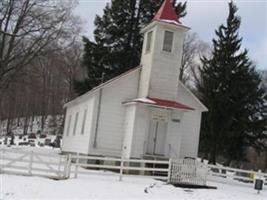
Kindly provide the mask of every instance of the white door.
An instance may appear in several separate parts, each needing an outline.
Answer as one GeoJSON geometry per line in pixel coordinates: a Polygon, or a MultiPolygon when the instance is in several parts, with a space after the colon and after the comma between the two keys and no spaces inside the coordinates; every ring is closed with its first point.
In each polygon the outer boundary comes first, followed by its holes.
{"type": "Polygon", "coordinates": [[[147,153],[150,154],[164,155],[165,144],[166,140],[167,124],[167,123],[163,121],[159,121],[151,120],[149,129],[148,144],[147,149],[147,153]]]}
{"type": "Polygon", "coordinates": [[[160,155],[164,155],[165,146],[166,138],[167,127],[167,123],[163,121],[156,122],[158,123],[156,134],[155,149],[154,153],[160,155]]]}
{"type": "Polygon", "coordinates": [[[156,126],[156,122],[155,120],[151,120],[150,122],[149,131],[148,138],[147,153],[150,154],[154,154],[155,138],[156,126]]]}

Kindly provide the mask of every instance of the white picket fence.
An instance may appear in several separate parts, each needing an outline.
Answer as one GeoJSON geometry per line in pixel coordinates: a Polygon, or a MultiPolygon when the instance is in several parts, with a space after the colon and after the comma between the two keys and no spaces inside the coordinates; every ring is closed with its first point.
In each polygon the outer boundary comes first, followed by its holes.
{"type": "Polygon", "coordinates": [[[232,178],[230,179],[246,182],[253,182],[256,175],[265,179],[265,183],[267,184],[267,174],[252,171],[212,165],[208,165],[191,159],[161,160],[126,159],[120,158],[87,156],[78,154],[60,155],[54,153],[50,154],[38,152],[16,150],[14,149],[0,149],[0,173],[5,173],[23,175],[32,175],[60,179],[64,179],[72,177],[77,177],[82,174],[91,174],[96,172],[92,170],[106,170],[118,172],[114,175],[118,175],[120,181],[125,176],[131,176],[150,177],[166,181],[173,184],[196,185],[200,185],[202,186],[207,184],[207,180],[232,178]]]}
{"type": "Polygon", "coordinates": [[[68,156],[64,155],[50,154],[38,152],[29,151],[25,151],[12,149],[0,149],[0,173],[12,174],[21,175],[27,175],[31,176],[32,175],[52,178],[57,179],[62,179],[68,177],[68,156]]]}
{"type": "Polygon", "coordinates": [[[258,172],[251,170],[246,170],[234,168],[226,167],[222,166],[212,165],[208,164],[207,166],[209,170],[208,177],[208,178],[212,180],[214,177],[224,179],[231,179],[246,182],[250,182],[252,183],[254,181],[255,177],[259,177],[263,179],[264,179],[265,184],[267,184],[267,173],[263,173],[259,171],[258,172]]]}
{"type": "Polygon", "coordinates": [[[230,179],[246,182],[253,182],[256,175],[265,178],[265,183],[267,183],[267,173],[261,173],[249,170],[245,170],[214,165],[210,165],[191,159],[170,159],[166,161],[160,160],[127,159],[107,157],[102,157],[88,156],[76,154],[77,155],[71,155],[72,163],[73,168],[70,171],[71,176],[76,177],[80,174],[88,174],[92,172],[87,169],[96,169],[109,170],[113,171],[118,172],[119,179],[121,180],[123,176],[132,176],[130,175],[150,177],[162,180],[165,180],[172,184],[189,185],[193,185],[206,186],[208,180],[215,180],[212,178],[232,178],[230,179]]]}
{"type": "Polygon", "coordinates": [[[71,155],[70,159],[74,162],[72,164],[74,167],[74,169],[70,170],[70,174],[77,178],[79,174],[86,174],[91,173],[90,170],[83,170],[86,169],[95,169],[110,170],[116,172],[118,172],[119,178],[121,181],[123,176],[130,176],[134,175],[135,176],[150,177],[162,180],[168,180],[170,172],[171,160],[154,160],[132,159],[116,158],[106,157],[102,157],[88,156],[78,154],[74,155],[71,155]]]}

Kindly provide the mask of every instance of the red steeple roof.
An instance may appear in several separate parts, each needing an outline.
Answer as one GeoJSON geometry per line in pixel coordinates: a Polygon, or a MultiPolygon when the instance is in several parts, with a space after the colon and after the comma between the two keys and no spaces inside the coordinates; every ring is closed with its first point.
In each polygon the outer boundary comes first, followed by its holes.
{"type": "Polygon", "coordinates": [[[172,22],[176,23],[180,23],[178,19],[178,17],[172,5],[171,0],[165,0],[161,6],[161,7],[154,17],[154,19],[152,20],[165,21],[170,23],[172,22]]]}

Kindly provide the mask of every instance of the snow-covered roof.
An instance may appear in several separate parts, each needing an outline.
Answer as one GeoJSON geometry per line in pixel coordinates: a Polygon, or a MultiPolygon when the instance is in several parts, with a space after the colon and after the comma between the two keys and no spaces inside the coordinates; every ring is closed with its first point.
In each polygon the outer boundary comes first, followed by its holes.
{"type": "Polygon", "coordinates": [[[142,103],[151,105],[159,107],[170,108],[185,110],[193,110],[195,109],[188,106],[177,101],[168,100],[164,99],[155,98],[151,97],[147,97],[145,98],[139,98],[124,102],[123,103],[123,104],[136,103],[142,103]]]}
{"type": "Polygon", "coordinates": [[[87,99],[87,97],[93,94],[102,88],[104,88],[104,87],[109,85],[132,73],[133,71],[133,73],[138,70],[140,70],[141,67],[139,66],[122,73],[122,74],[115,77],[95,87],[84,94],[64,104],[64,108],[69,107],[67,106],[71,105],[76,102],[83,101],[85,99],[87,99]]]}
{"type": "MultiPolygon", "coordinates": [[[[83,101],[96,92],[100,89],[111,84],[112,84],[118,80],[133,73],[138,70],[138,71],[142,68],[139,66],[126,72],[108,81],[103,83],[84,94],[80,96],[65,104],[64,107],[67,107],[73,104],[83,101]]],[[[155,98],[154,99],[154,100],[146,98],[138,98],[131,101],[133,101],[132,104],[135,100],[135,102],[146,103],[153,105],[153,102],[155,107],[156,106],[160,106],[160,105],[164,108],[164,103],[169,103],[171,102],[159,102],[158,100],[158,103],[154,103],[155,98]],[[162,103],[163,103],[163,105],[161,104],[162,103]]],[[[192,92],[185,86],[180,82],[179,83],[192,97],[202,108],[204,112],[208,110],[192,92]]],[[[189,106],[185,105],[186,106],[192,110],[195,110],[189,106]]],[[[168,107],[166,104],[165,105],[165,107],[168,107]]],[[[129,104],[131,102],[129,101],[128,101],[129,104]]],[[[123,103],[127,103],[128,102],[123,102],[123,103]]],[[[176,103],[180,103],[180,104],[182,103],[178,102],[176,103]]],[[[183,102],[182,105],[184,105],[183,102]]],[[[183,108],[178,108],[181,109],[183,108]]],[[[173,101],[172,103],[174,103],[173,101]]]]}

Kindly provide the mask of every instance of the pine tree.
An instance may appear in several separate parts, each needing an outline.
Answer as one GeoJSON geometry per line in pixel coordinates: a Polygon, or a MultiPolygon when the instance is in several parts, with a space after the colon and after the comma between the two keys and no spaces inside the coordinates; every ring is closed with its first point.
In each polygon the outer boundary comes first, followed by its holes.
{"type": "MultiPolygon", "coordinates": [[[[76,81],[75,84],[76,91],[81,94],[100,84],[103,79],[103,73],[105,81],[114,77],[130,69],[139,66],[140,61],[143,37],[140,32],[142,27],[149,23],[161,5],[164,0],[113,0],[111,5],[109,4],[105,7],[103,17],[96,16],[95,21],[94,42],[84,37],[83,39],[84,47],[83,64],[87,71],[87,78],[83,81],[76,81]]],[[[176,3],[176,0],[172,2],[175,6],[176,11],[179,15],[181,17],[185,16],[186,3],[176,3]]]]}
{"type": "Polygon", "coordinates": [[[234,160],[237,161],[244,159],[246,146],[252,146],[263,149],[265,148],[263,140],[267,138],[263,133],[266,123],[266,116],[263,115],[266,113],[266,106],[263,101],[263,91],[259,86],[261,79],[254,66],[249,59],[247,50],[241,50],[242,39],[239,35],[239,30],[241,19],[236,15],[237,9],[233,2],[229,2],[229,14],[227,20],[226,25],[222,25],[215,31],[217,39],[213,39],[213,50],[211,59],[203,58],[202,61],[203,66],[200,70],[200,80],[197,86],[198,91],[203,102],[208,107],[209,111],[203,115],[201,134],[201,151],[205,152],[209,157],[209,163],[215,163],[218,155],[222,156],[227,160],[227,164],[234,160]]]}

